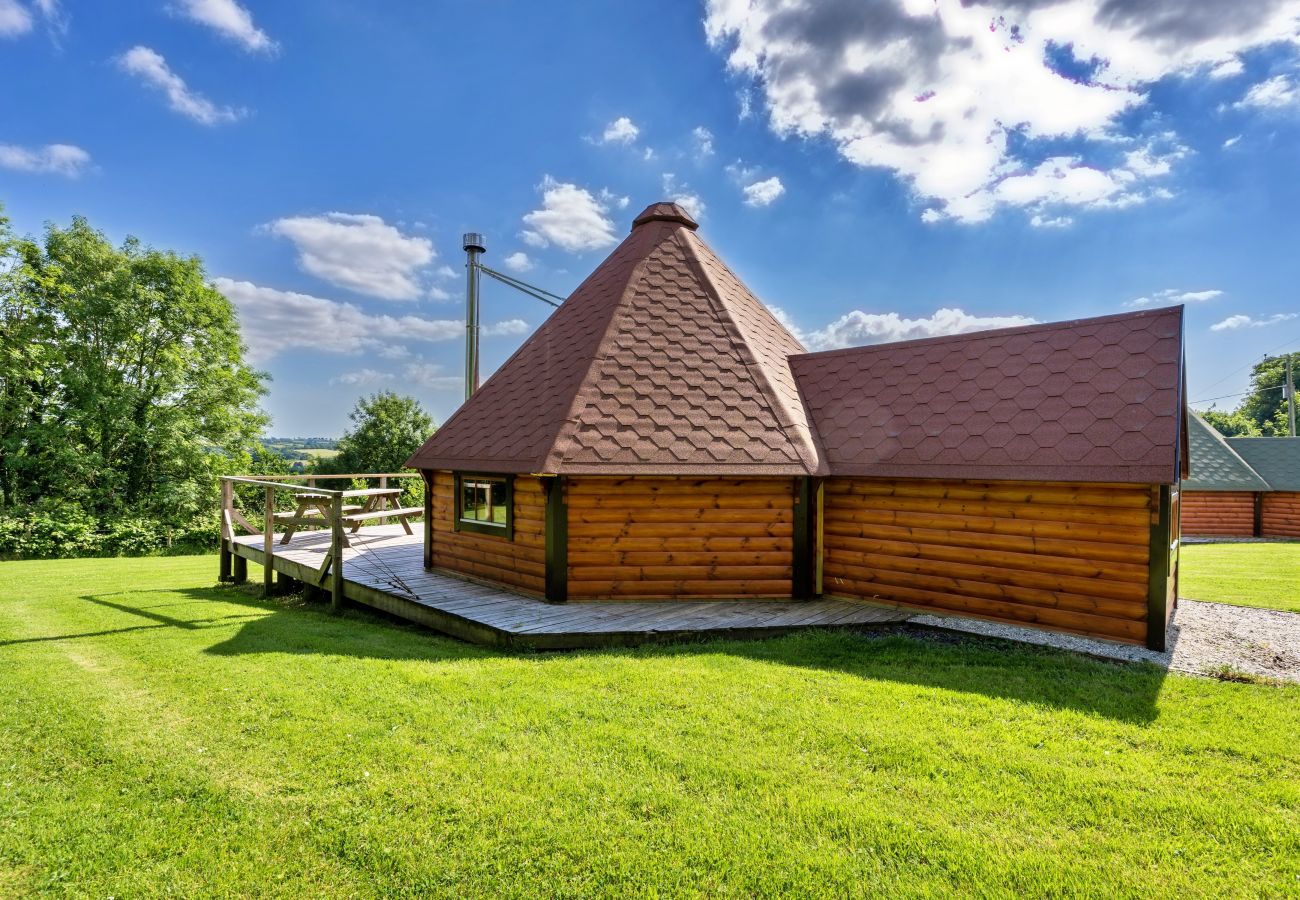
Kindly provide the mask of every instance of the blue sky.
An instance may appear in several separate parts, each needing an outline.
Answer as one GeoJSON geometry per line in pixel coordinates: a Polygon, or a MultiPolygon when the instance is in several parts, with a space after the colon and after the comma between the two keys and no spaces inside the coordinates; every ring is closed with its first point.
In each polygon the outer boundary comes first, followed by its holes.
{"type": "MultiPolygon", "coordinates": [[[[116,241],[131,233],[154,245],[203,256],[213,281],[238,304],[250,349],[273,378],[266,402],[277,435],[338,435],[357,396],[385,387],[416,395],[441,421],[461,400],[463,230],[487,234],[487,263],[564,294],[601,261],[647,203],[669,197],[699,210],[702,235],[815,349],[1186,301],[1191,400],[1242,392],[1250,364],[1269,351],[1300,350],[1300,66],[1297,0],[1259,0],[1226,17],[1194,0],[959,3],[952,0],[718,0],[702,3],[371,3],[358,0],[142,0],[133,4],[0,0],[0,200],[22,233],[82,214],[116,241]]],[[[484,301],[484,373],[496,367],[546,316],[548,307],[488,281],[484,301]]]]}

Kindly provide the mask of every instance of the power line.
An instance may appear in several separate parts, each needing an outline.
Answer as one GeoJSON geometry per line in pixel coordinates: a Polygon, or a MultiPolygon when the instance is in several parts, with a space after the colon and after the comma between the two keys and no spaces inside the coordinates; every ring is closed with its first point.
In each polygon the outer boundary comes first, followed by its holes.
{"type": "MultiPolygon", "coordinates": [[[[1207,390],[1214,388],[1246,369],[1256,365],[1253,361],[1248,363],[1234,370],[1206,387],[1207,390]]],[[[1283,344],[1264,352],[1262,359],[1266,359],[1272,354],[1284,347],[1300,343],[1300,337],[1283,342],[1283,344]]]]}
{"type": "MultiPolygon", "coordinates": [[[[1244,396],[1255,392],[1253,391],[1245,391],[1243,392],[1198,400],[1190,401],[1192,403],[1205,403],[1215,401],[1221,399],[1227,399],[1235,397],[1244,396]]],[[[1286,384],[1258,389],[1262,392],[1270,390],[1285,390],[1286,384]]]]}

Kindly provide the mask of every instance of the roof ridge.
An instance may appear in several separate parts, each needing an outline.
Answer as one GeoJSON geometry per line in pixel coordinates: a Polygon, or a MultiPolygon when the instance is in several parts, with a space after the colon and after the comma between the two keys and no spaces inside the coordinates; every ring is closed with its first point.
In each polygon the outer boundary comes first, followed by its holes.
{"type": "MultiPolygon", "coordinates": [[[[1198,412],[1189,408],[1188,413],[1198,421],[1210,435],[1229,455],[1243,466],[1248,471],[1271,489],[1272,485],[1262,474],[1232,447],[1227,437],[1223,435],[1198,412]]],[[[1194,473],[1191,480],[1195,481],[1194,473]]]]}
{"type": "Polygon", "coordinates": [[[579,412],[591,402],[591,389],[601,356],[599,350],[604,347],[632,287],[640,277],[658,242],[654,242],[650,250],[644,254],[631,269],[617,300],[610,304],[608,318],[595,345],[596,351],[588,361],[586,372],[580,381],[570,402],[568,411],[538,469],[542,473],[556,472],[568,454],[578,427],[579,412]]]}
{"type": "Polygon", "coordinates": [[[1181,315],[1186,305],[1177,305],[1061,321],[1037,322],[1027,325],[973,331],[896,341],[888,341],[872,344],[865,344],[820,351],[811,351],[797,356],[825,358],[833,356],[887,348],[891,350],[914,345],[929,345],[1018,334],[1031,334],[1044,330],[1056,330],[1080,326],[1143,318],[1176,311],[1181,315]]]}
{"type": "MultiPolygon", "coordinates": [[[[754,376],[788,440],[796,447],[800,458],[810,474],[816,474],[821,464],[820,452],[812,438],[811,425],[801,427],[791,414],[773,383],[765,366],[759,362],[750,344],[750,337],[736,319],[734,312],[698,255],[697,249],[689,238],[681,238],[679,232],[678,239],[685,252],[688,263],[692,266],[710,301],[719,308],[726,327],[734,333],[735,343],[744,355],[745,366],[754,376]]],[[[803,345],[795,338],[796,344],[803,345]]]]}

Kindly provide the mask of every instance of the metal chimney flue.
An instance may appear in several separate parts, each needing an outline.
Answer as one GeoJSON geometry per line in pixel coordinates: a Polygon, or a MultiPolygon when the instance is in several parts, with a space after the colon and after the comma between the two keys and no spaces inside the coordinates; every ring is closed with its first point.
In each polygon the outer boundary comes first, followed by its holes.
{"type": "Polygon", "coordinates": [[[480,283],[479,256],[486,251],[483,234],[474,232],[463,234],[463,248],[467,254],[466,313],[465,395],[467,401],[479,387],[479,291],[480,283]]]}

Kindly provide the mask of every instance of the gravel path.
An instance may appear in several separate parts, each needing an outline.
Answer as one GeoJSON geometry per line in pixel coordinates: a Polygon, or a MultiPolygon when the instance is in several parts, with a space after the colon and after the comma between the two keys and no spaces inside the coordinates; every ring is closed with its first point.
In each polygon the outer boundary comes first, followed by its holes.
{"type": "Polygon", "coordinates": [[[1161,653],[1134,646],[954,616],[919,615],[910,620],[913,624],[1065,649],[1105,658],[1128,661],[1148,661],[1175,671],[1198,675],[1221,675],[1226,672],[1244,673],[1265,678],[1300,682],[1300,614],[1191,600],[1181,599],[1170,627],[1168,651],[1161,653]]]}

